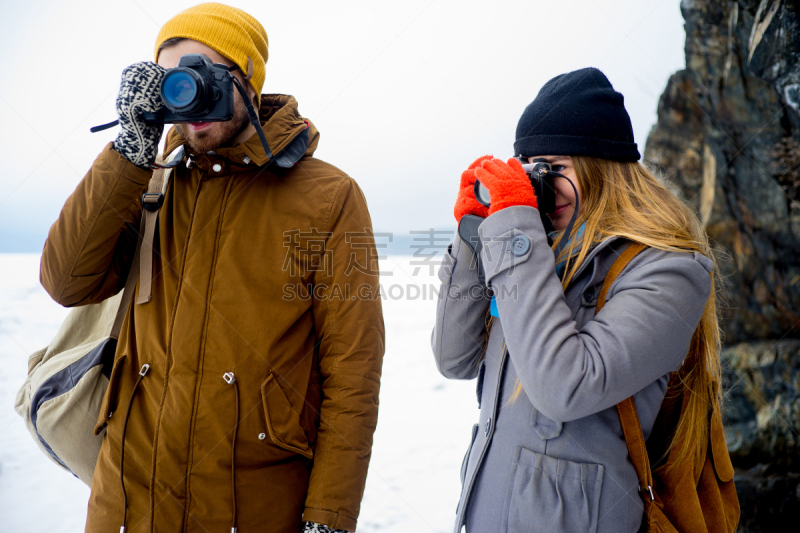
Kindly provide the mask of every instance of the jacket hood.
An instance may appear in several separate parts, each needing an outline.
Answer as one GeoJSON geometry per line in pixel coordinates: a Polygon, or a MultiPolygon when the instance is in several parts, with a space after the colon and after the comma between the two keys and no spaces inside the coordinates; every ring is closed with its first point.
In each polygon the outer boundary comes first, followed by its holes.
{"type": "MultiPolygon", "coordinates": [[[[305,139],[307,132],[307,143],[304,151],[298,155],[312,156],[318,145],[319,132],[309,119],[305,119],[299,114],[297,101],[293,96],[277,94],[262,94],[259,110],[259,117],[263,131],[274,157],[279,158],[288,148],[297,149],[299,145],[292,143],[302,135],[305,139]]],[[[246,157],[260,167],[271,160],[264,151],[258,135],[254,133],[248,140],[235,146],[224,146],[215,150],[217,156],[239,162],[246,157]]],[[[164,152],[164,156],[170,154],[180,146],[186,144],[186,140],[178,133],[177,128],[172,127],[167,134],[164,152]]]]}

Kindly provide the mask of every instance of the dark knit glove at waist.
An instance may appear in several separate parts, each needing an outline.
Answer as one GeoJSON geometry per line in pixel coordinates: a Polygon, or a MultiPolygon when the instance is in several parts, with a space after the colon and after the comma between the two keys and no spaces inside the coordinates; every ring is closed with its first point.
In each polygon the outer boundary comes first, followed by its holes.
{"type": "Polygon", "coordinates": [[[325,525],[311,522],[305,520],[304,525],[303,533],[350,533],[346,531],[339,529],[332,529],[325,525]]]}

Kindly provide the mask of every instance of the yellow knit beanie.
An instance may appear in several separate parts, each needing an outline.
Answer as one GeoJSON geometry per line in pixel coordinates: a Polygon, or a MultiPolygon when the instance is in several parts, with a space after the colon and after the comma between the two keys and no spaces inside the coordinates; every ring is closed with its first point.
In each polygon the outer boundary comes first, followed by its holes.
{"type": "Polygon", "coordinates": [[[161,29],[156,40],[154,60],[158,61],[158,49],[166,40],[173,38],[188,38],[202,43],[212,48],[237,65],[246,77],[250,63],[252,65],[252,76],[249,81],[256,93],[260,106],[260,97],[265,78],[265,66],[268,59],[268,38],[264,29],[258,21],[240,9],[217,3],[204,3],[184,10],[168,21],[161,29]]]}

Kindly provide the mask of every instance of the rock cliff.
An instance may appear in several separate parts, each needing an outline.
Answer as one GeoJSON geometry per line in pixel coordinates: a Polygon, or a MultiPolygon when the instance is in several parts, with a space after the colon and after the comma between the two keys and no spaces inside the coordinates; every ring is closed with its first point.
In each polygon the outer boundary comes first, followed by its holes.
{"type": "Polygon", "coordinates": [[[800,2],[787,0],[683,1],[681,5],[686,31],[686,69],[672,75],[658,105],[658,121],[648,137],[643,159],[659,168],[672,189],[695,207],[715,246],[723,283],[723,321],[727,390],[725,410],[728,444],[737,472],[736,484],[742,510],[739,532],[776,531],[800,522],[800,2]]]}

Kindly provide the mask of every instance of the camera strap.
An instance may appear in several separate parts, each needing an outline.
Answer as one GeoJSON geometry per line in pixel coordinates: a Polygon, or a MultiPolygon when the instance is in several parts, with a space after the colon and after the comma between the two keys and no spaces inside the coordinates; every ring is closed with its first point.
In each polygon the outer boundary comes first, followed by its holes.
{"type": "MultiPolygon", "coordinates": [[[[579,200],[577,190],[571,180],[567,179],[567,181],[572,187],[575,194],[575,208],[571,218],[558,245],[554,251],[555,258],[557,258],[566,245],[570,242],[570,236],[579,211],[579,200]]],[[[566,177],[560,174],[557,175],[566,179],[566,177]]]]}
{"type": "MultiPolygon", "coordinates": [[[[273,159],[273,155],[268,144],[259,120],[258,115],[253,106],[245,90],[237,78],[231,75],[234,84],[241,96],[245,104],[250,122],[255,128],[267,156],[271,160],[273,159]]],[[[231,67],[230,70],[238,69],[238,67],[231,67]]]]}
{"type": "Polygon", "coordinates": [[[93,133],[99,132],[110,128],[118,125],[119,124],[119,120],[115,120],[113,121],[105,124],[92,127],[90,127],[90,132],[93,133]]]}
{"type": "MultiPolygon", "coordinates": [[[[545,171],[540,171],[542,174],[556,178],[563,178],[572,186],[575,197],[575,207],[570,221],[565,229],[564,234],[554,252],[554,256],[557,258],[566,245],[569,243],[571,234],[579,211],[579,201],[577,189],[572,181],[563,174],[550,170],[543,170],[545,171]]],[[[543,158],[537,158],[532,161],[535,162],[548,162],[543,158]]]]}

